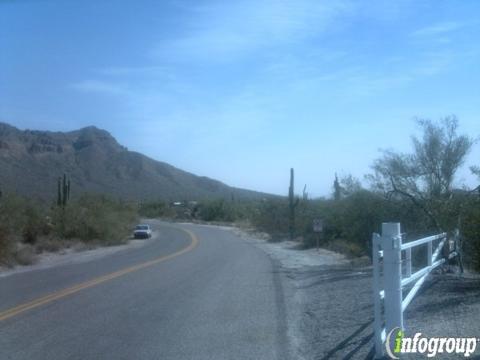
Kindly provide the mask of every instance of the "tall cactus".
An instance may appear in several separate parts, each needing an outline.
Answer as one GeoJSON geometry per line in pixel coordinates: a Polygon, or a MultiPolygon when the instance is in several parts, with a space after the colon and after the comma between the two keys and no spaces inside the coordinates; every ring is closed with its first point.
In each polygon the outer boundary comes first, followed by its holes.
{"type": "Polygon", "coordinates": [[[57,205],[62,207],[64,208],[67,204],[68,201],[70,197],[70,179],[67,179],[66,173],[62,175],[64,176],[58,178],[57,187],[57,205]]]}
{"type": "Polygon", "coordinates": [[[307,187],[307,185],[305,184],[303,189],[302,196],[303,201],[307,201],[308,199],[308,192],[306,191],[307,187]]]}
{"type": "Polygon", "coordinates": [[[289,211],[289,233],[290,239],[293,239],[295,235],[295,209],[299,203],[299,199],[295,197],[294,192],[294,170],[292,167],[290,170],[290,176],[289,197],[288,201],[289,211]]]}
{"type": "Polygon", "coordinates": [[[336,173],[335,174],[335,178],[333,186],[334,190],[333,196],[335,201],[337,201],[341,199],[342,191],[342,189],[336,173]]]}

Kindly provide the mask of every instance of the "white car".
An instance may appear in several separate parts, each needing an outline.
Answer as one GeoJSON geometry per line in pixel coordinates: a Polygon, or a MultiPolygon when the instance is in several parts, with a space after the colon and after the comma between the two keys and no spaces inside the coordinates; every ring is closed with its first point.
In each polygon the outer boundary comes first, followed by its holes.
{"type": "Polygon", "coordinates": [[[139,238],[149,238],[152,236],[152,232],[150,226],[146,224],[140,224],[136,226],[134,231],[133,234],[134,238],[138,239],[139,238]]]}

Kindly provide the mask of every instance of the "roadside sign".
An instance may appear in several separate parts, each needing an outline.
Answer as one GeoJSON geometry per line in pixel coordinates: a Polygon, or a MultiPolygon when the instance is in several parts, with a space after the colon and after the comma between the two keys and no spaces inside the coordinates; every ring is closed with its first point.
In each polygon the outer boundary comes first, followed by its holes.
{"type": "Polygon", "coordinates": [[[322,232],[323,230],[323,221],[324,220],[317,218],[313,220],[313,231],[316,232],[322,232]]]}

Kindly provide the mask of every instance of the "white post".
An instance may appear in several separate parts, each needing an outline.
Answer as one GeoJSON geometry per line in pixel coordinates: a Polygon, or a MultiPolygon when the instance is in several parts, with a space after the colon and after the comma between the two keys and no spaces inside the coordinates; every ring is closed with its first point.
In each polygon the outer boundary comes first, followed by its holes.
{"type": "Polygon", "coordinates": [[[374,309],[374,333],[375,355],[376,358],[380,358],[384,356],[383,346],[383,342],[381,337],[382,325],[381,313],[380,284],[380,263],[379,259],[380,241],[380,236],[375,233],[372,236],[372,254],[373,276],[373,287],[374,309]]]}
{"type": "Polygon", "coordinates": [[[406,269],[406,273],[405,275],[407,278],[411,276],[412,272],[412,267],[411,252],[411,248],[409,248],[405,250],[406,269]]]}
{"type": "MultiPolygon", "coordinates": [[[[386,334],[389,334],[392,329],[397,328],[403,329],[402,296],[402,288],[401,284],[402,276],[401,249],[401,240],[400,223],[382,223],[382,244],[384,259],[384,287],[385,295],[384,299],[385,309],[386,334]]],[[[390,346],[393,344],[387,344],[390,346]]]]}
{"type": "Polygon", "coordinates": [[[427,262],[428,266],[431,266],[433,262],[432,255],[432,241],[429,241],[427,245],[427,262]]]}

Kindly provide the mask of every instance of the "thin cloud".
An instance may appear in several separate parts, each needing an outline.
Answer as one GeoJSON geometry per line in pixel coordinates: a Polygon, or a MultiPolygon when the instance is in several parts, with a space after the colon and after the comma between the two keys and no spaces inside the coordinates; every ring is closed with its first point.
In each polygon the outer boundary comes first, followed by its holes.
{"type": "Polygon", "coordinates": [[[110,82],[97,80],[86,80],[71,84],[70,87],[76,90],[89,93],[101,93],[111,95],[129,95],[129,91],[125,87],[124,85],[121,85],[110,82]]]}
{"type": "Polygon", "coordinates": [[[113,76],[163,76],[167,77],[171,76],[172,70],[165,66],[125,66],[115,67],[111,67],[107,67],[95,70],[97,71],[95,72],[102,75],[113,76]]]}
{"type": "Polygon", "coordinates": [[[461,23],[455,22],[443,22],[437,24],[431,25],[417,30],[410,34],[412,37],[421,38],[427,37],[438,36],[448,34],[460,29],[466,25],[461,23]]]}
{"type": "Polygon", "coordinates": [[[428,52],[423,55],[423,62],[417,66],[414,70],[415,75],[419,75],[428,76],[436,75],[444,71],[455,62],[455,54],[448,50],[442,51],[434,51],[428,52]]]}
{"type": "Polygon", "coordinates": [[[336,18],[352,9],[350,2],[344,1],[319,2],[310,0],[294,1],[272,1],[262,2],[247,0],[240,2],[229,2],[213,5],[206,5],[196,9],[186,28],[191,30],[183,36],[164,41],[155,48],[152,53],[156,58],[179,61],[202,60],[212,62],[231,61],[247,55],[254,54],[259,48],[274,48],[280,45],[286,45],[318,35],[333,25],[336,18]]]}

